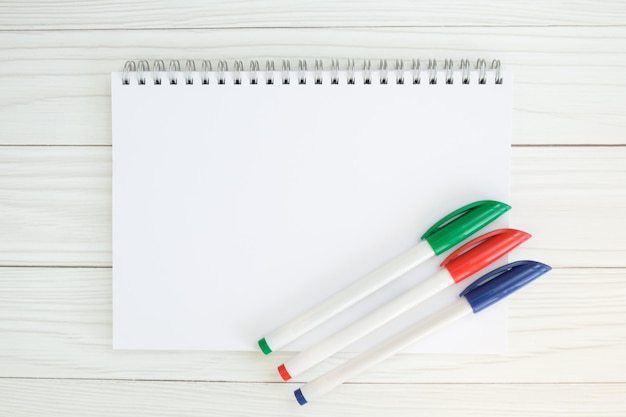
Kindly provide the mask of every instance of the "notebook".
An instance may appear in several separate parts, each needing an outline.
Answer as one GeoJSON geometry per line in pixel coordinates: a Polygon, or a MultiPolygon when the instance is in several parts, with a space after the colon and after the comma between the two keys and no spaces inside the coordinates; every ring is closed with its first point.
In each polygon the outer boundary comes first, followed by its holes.
{"type": "MultiPolygon", "coordinates": [[[[488,199],[510,202],[511,79],[495,60],[490,66],[484,60],[437,63],[433,60],[356,61],[352,60],[212,61],[128,62],[122,71],[112,73],[113,245],[113,347],[117,349],[146,349],[235,351],[258,350],[257,339],[419,242],[420,237],[430,225],[455,209],[475,200],[488,199]]],[[[500,304],[478,316],[469,317],[408,348],[409,352],[501,352],[506,342],[506,305],[500,304]]],[[[307,347],[400,294],[436,272],[447,253],[428,261],[285,348],[296,351],[307,347]]],[[[437,295],[349,348],[357,351],[376,343],[434,311],[450,304],[478,275],[437,295]]],[[[508,226],[508,216],[503,216],[483,231],[508,226]]]]}

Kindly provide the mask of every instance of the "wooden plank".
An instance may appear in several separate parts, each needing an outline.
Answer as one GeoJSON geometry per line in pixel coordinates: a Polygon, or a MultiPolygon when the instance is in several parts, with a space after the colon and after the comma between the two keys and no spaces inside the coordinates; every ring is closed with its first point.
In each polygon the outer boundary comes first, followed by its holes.
{"type": "Polygon", "coordinates": [[[111,143],[110,98],[110,72],[121,69],[127,59],[242,59],[247,65],[251,59],[338,58],[345,67],[345,58],[387,58],[395,62],[395,58],[455,59],[483,57],[489,60],[499,58],[514,75],[513,143],[518,144],[623,144],[626,125],[626,81],[623,75],[626,68],[626,27],[591,27],[505,28],[501,27],[445,28],[393,28],[190,30],[121,31],[68,31],[0,32],[0,126],[0,145],[69,145],[107,145],[111,143]]]}
{"type": "Polygon", "coordinates": [[[533,233],[533,238],[512,257],[537,258],[555,266],[601,267],[624,266],[626,262],[617,259],[625,259],[626,243],[623,237],[626,233],[626,162],[626,147],[534,148],[512,148],[512,198],[511,225],[533,233]]]}
{"type": "Polygon", "coordinates": [[[178,2],[161,0],[155,1],[104,1],[91,0],[80,2],[53,3],[34,0],[2,3],[0,7],[0,27],[11,29],[81,29],[90,28],[107,29],[111,28],[128,29],[146,28],[283,27],[374,26],[504,26],[532,25],[537,26],[560,25],[617,25],[626,23],[626,13],[620,2],[607,0],[567,2],[560,0],[527,2],[519,0],[503,2],[474,1],[470,6],[461,0],[414,2],[403,0],[394,0],[383,2],[367,2],[352,0],[317,2],[294,2],[272,1],[260,3],[241,1],[222,2],[218,1],[186,0],[178,2]]]}
{"type": "MultiPolygon", "coordinates": [[[[0,147],[0,230],[0,265],[79,266],[111,266],[111,147],[0,147]]],[[[626,244],[623,237],[626,232],[626,219],[623,215],[626,205],[626,147],[514,147],[512,151],[512,226],[527,230],[535,236],[520,249],[520,256],[541,259],[555,266],[606,267],[626,267],[626,244]]]]}
{"type": "Polygon", "coordinates": [[[440,384],[411,385],[397,384],[388,385],[346,384],[313,403],[300,407],[291,394],[296,384],[261,384],[239,383],[235,384],[157,381],[111,381],[23,380],[8,379],[0,381],[0,390],[5,398],[0,403],[0,414],[14,417],[49,416],[81,417],[87,415],[95,417],[113,416],[118,417],[145,415],[157,417],[174,416],[233,416],[252,415],[261,417],[338,415],[347,416],[406,416],[418,413],[432,417],[477,416],[563,417],[580,416],[609,417],[622,416],[626,407],[625,384],[527,385],[506,384],[502,385],[440,384]]]}
{"type": "Polygon", "coordinates": [[[0,197],[2,238],[0,236],[0,265],[78,265],[111,266],[111,147],[1,147],[0,153],[0,197]]]}
{"type": "MultiPolygon", "coordinates": [[[[289,357],[290,353],[278,352],[266,357],[259,352],[211,352],[115,351],[111,350],[111,270],[104,268],[0,268],[0,377],[95,378],[261,382],[281,382],[275,367],[289,357]]],[[[353,380],[358,382],[419,383],[507,383],[545,383],[626,382],[626,292],[625,269],[558,269],[512,297],[509,306],[509,345],[506,355],[401,354],[390,359],[353,380]]],[[[296,382],[306,381],[345,361],[352,354],[339,354],[298,378],[296,382]]]]}

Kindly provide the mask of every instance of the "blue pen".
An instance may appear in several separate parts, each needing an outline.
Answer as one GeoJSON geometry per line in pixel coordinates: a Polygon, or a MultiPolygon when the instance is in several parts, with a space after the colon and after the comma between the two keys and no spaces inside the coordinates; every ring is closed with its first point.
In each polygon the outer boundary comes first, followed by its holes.
{"type": "Polygon", "coordinates": [[[303,405],[326,393],[359,373],[397,353],[429,334],[471,313],[476,313],[506,297],[550,270],[550,266],[534,261],[525,260],[511,263],[490,272],[478,279],[464,290],[460,295],[460,299],[450,306],[419,322],[397,334],[387,341],[363,353],[296,390],[294,394],[299,404],[303,405]]]}

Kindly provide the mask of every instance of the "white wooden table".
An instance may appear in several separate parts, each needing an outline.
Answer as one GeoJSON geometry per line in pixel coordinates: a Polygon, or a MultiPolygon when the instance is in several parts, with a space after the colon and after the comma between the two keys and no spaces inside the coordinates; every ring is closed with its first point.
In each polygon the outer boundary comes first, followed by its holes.
{"type": "Polygon", "coordinates": [[[0,3],[0,416],[317,416],[321,415],[388,416],[626,416],[626,4],[622,1],[520,1],[500,2],[445,0],[428,2],[355,0],[292,2],[274,0],[265,2],[192,0],[51,2],[28,0],[0,3]],[[510,300],[509,350],[505,355],[398,355],[336,390],[317,403],[299,407],[291,397],[295,384],[282,383],[273,371],[259,365],[259,352],[127,352],[111,350],[111,148],[109,74],[129,59],[260,59],[269,58],[475,58],[499,58],[515,74],[512,191],[512,226],[531,231],[535,237],[513,256],[540,260],[555,267],[554,271],[510,300]]]}

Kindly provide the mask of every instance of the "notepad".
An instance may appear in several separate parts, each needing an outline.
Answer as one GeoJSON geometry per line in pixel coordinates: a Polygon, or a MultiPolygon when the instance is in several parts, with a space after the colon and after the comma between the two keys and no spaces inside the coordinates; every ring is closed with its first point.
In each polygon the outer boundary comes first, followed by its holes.
{"type": "MultiPolygon", "coordinates": [[[[257,350],[256,340],[415,244],[432,223],[453,210],[474,200],[489,199],[510,202],[511,78],[496,65],[445,62],[445,68],[421,66],[414,61],[372,62],[302,60],[291,62],[188,61],[187,65],[139,62],[112,74],[113,192],[113,347],[117,349],[146,349],[234,351],[257,350]]],[[[409,352],[498,352],[504,350],[506,338],[506,305],[499,305],[481,315],[468,318],[410,347],[409,352]]],[[[447,253],[415,269],[285,348],[300,351],[398,295],[437,271],[447,253]]],[[[452,302],[474,277],[461,286],[454,286],[349,348],[360,351],[452,302]]],[[[505,215],[483,231],[509,225],[505,215]]]]}

